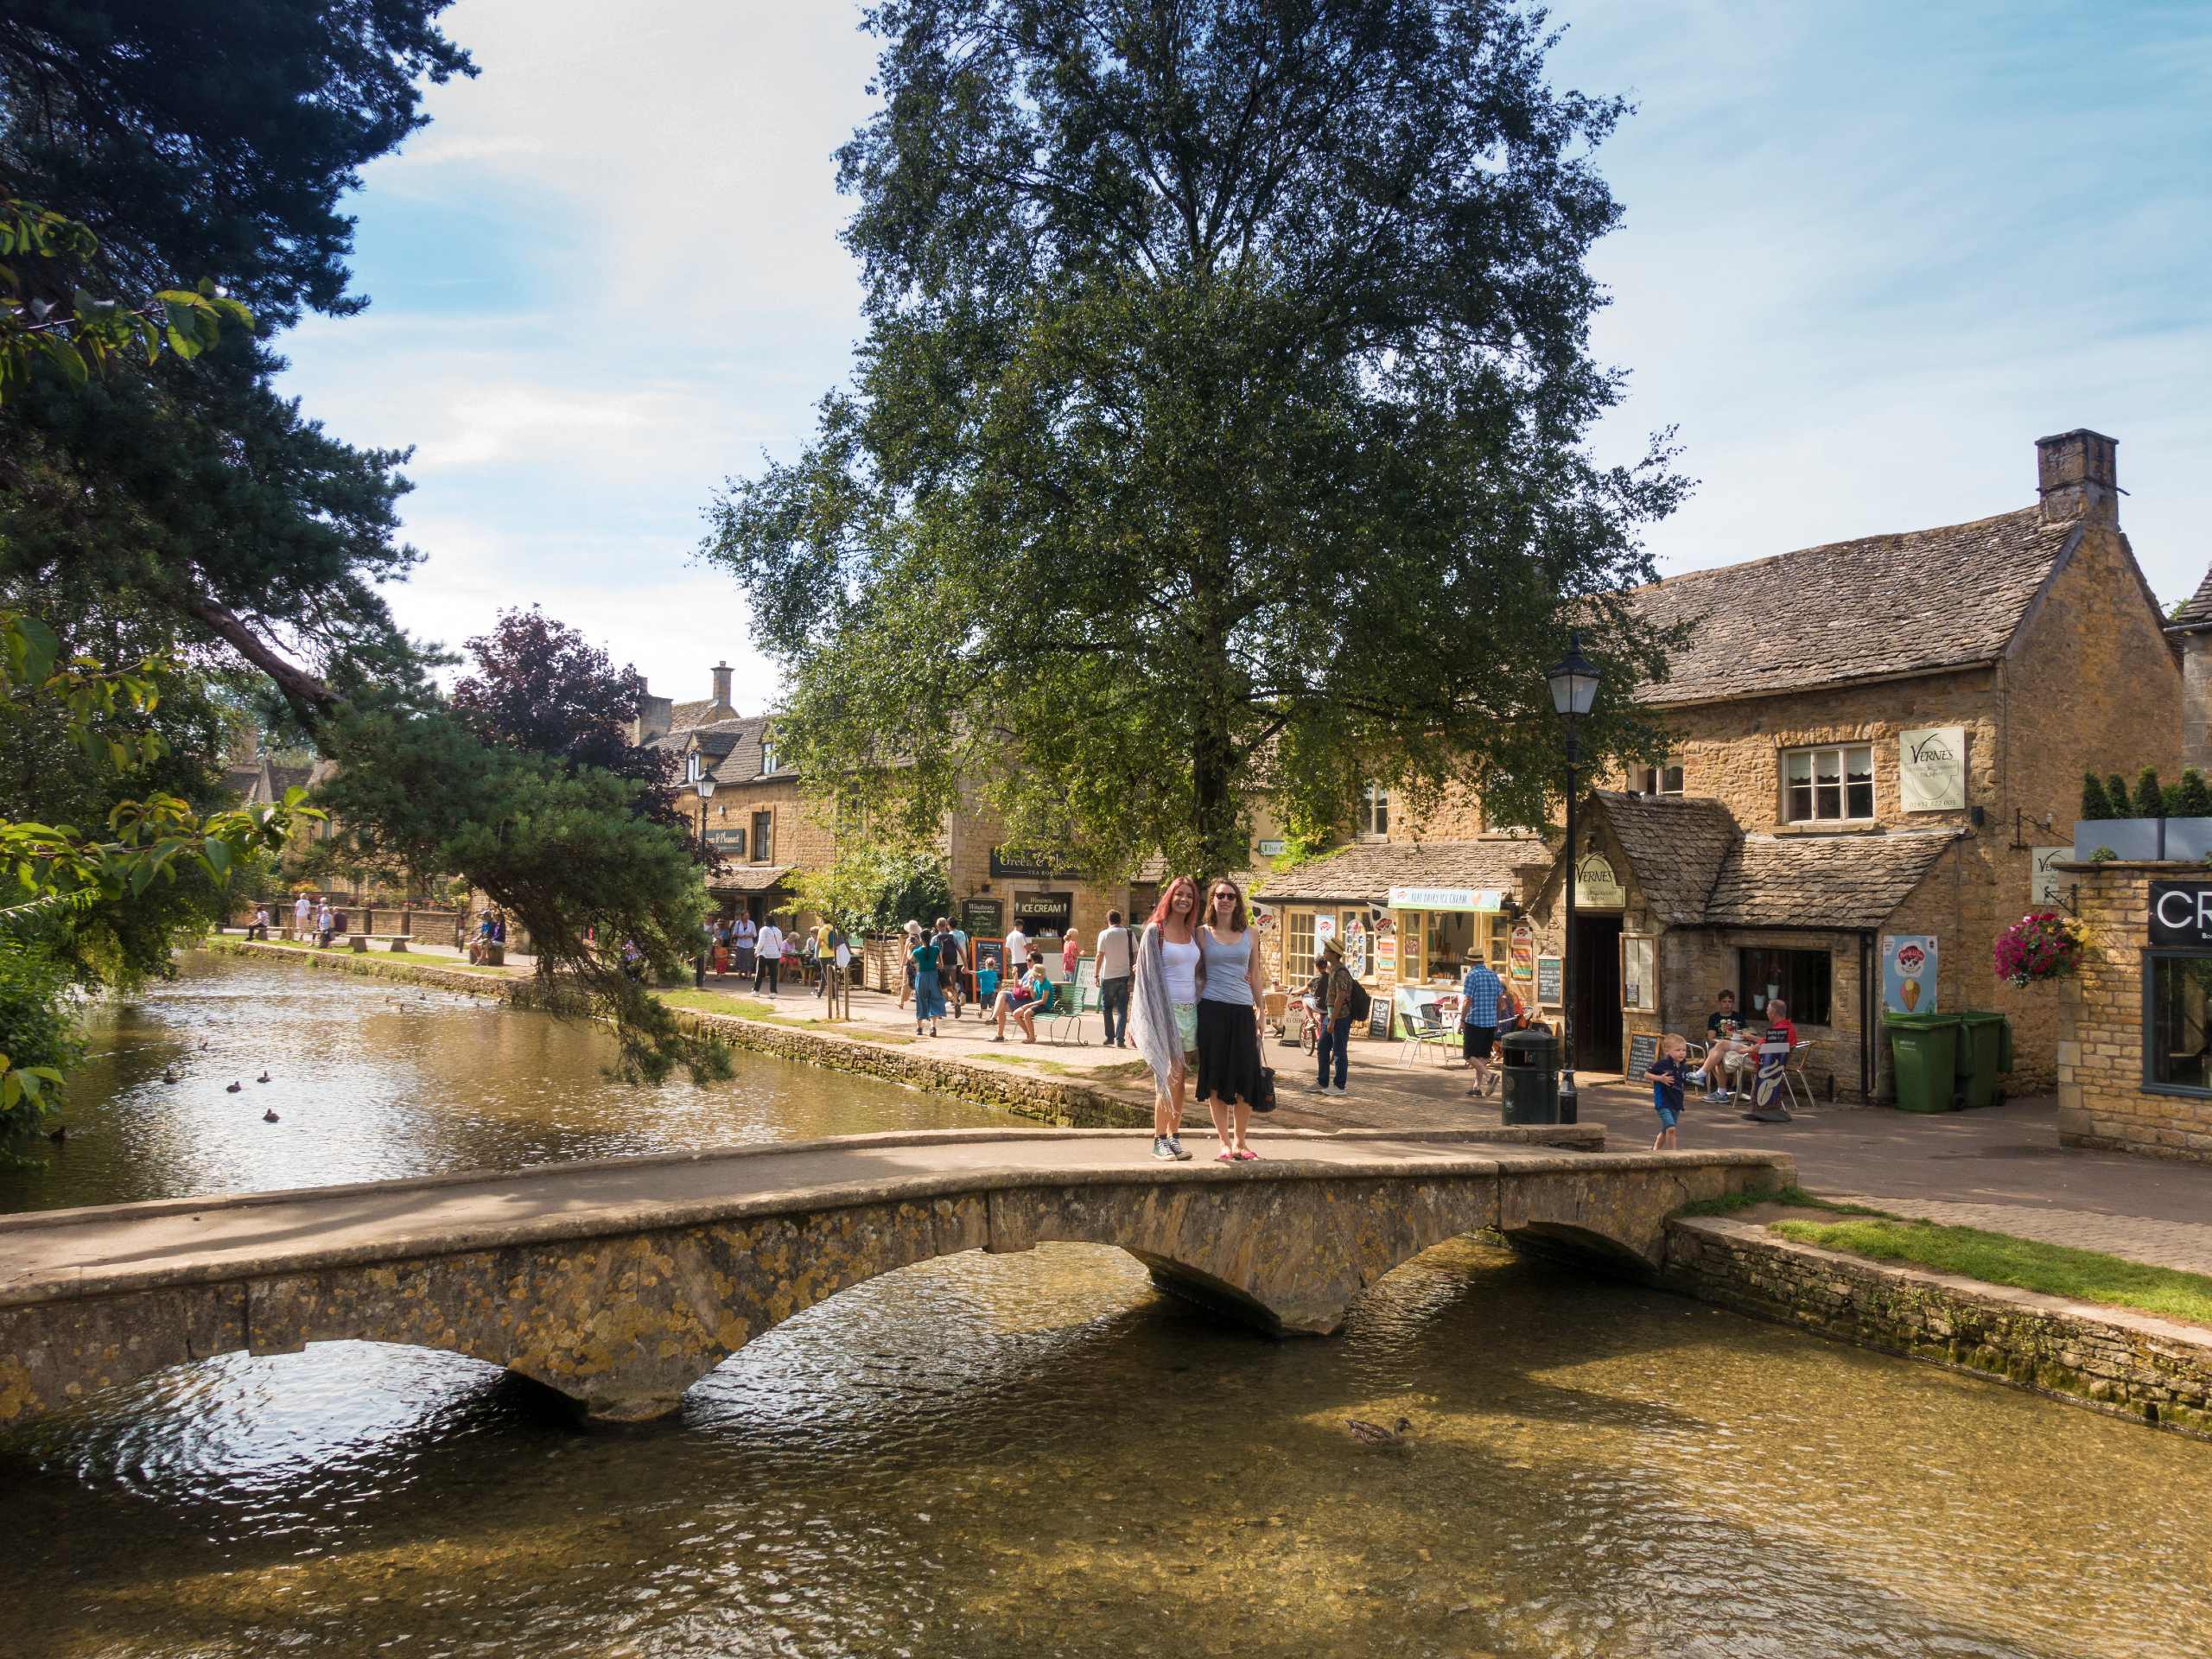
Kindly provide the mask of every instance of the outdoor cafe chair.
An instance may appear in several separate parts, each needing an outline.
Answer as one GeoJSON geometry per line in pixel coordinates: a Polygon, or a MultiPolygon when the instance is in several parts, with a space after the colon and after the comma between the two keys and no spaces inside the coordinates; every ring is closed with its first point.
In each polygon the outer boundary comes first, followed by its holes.
{"type": "Polygon", "coordinates": [[[1815,1046],[1812,1040],[1801,1039],[1784,1058],[1783,1069],[1783,1082],[1793,1103],[1800,1109],[1808,1109],[1812,1103],[1812,1090],[1808,1067],[1809,1050],[1815,1046]]]}
{"type": "Polygon", "coordinates": [[[1073,981],[1055,982],[1046,1014],[1050,1021],[1046,1039],[1059,1044],[1071,1039],[1087,1045],[1088,1039],[1082,1033],[1082,1016],[1100,1007],[1096,976],[1096,958],[1081,958],[1073,981]]]}

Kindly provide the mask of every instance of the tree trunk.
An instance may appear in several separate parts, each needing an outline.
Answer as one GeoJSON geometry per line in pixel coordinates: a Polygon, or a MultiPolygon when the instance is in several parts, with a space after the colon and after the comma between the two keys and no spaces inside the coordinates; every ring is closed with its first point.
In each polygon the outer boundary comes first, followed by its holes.
{"type": "Polygon", "coordinates": [[[1243,810],[1236,787],[1234,750],[1228,726],[1228,667],[1225,639],[1210,628],[1200,648],[1205,659],[1202,694],[1195,713],[1192,745],[1193,812],[1200,873],[1205,880],[1243,870],[1248,858],[1242,830],[1243,810]]]}

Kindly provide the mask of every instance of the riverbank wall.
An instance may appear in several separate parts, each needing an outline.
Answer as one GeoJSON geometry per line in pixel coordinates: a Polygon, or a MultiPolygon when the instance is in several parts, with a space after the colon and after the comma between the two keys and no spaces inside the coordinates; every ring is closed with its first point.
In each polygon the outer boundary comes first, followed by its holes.
{"type": "MultiPolygon", "coordinates": [[[[1096,1084],[911,1051],[896,1041],[817,1029],[792,1022],[679,1007],[671,1009],[681,1027],[716,1035],[733,1046],[831,1071],[868,1076],[1002,1109],[1040,1124],[1058,1128],[1149,1129],[1153,1122],[1149,1093],[1140,1087],[1120,1092],[1096,1084]]],[[[528,976],[480,972],[397,957],[344,950],[315,950],[216,936],[206,946],[220,954],[276,958],[319,969],[447,988],[510,1001],[531,982],[528,976]]],[[[1592,1125],[1491,1126],[1481,1132],[1485,1141],[1575,1150],[1602,1150],[1604,1128],[1592,1125]]]]}
{"type": "Polygon", "coordinates": [[[1758,1223],[1702,1217],[1671,1222],[1662,1282],[1681,1293],[1745,1314],[1846,1343],[1931,1363],[2201,1439],[2212,1440],[2212,1331],[2126,1309],[2089,1305],[1923,1269],[1897,1267],[1786,1239],[1758,1223]]]}

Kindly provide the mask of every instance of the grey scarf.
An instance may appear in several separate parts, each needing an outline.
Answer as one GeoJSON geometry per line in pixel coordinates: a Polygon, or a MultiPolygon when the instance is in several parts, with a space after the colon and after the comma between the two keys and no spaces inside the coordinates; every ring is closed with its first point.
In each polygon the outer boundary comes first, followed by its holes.
{"type": "Polygon", "coordinates": [[[1154,1074],[1157,1090],[1166,1093],[1172,1072],[1185,1064],[1185,1049],[1166,982],[1160,927],[1147,922],[1136,953],[1128,1027],[1141,1056],[1154,1074]]]}

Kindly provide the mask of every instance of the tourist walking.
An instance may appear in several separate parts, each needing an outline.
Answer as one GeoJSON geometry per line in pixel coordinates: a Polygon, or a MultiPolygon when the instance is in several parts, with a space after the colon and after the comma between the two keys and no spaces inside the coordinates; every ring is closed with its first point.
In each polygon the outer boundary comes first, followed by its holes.
{"type": "Polygon", "coordinates": [[[981,1001],[974,976],[974,969],[969,959],[970,935],[957,920],[951,924],[950,935],[954,944],[955,979],[953,995],[956,1008],[967,1001],[981,1001]]]}
{"type": "Polygon", "coordinates": [[[1135,950],[1134,936],[1122,923],[1122,912],[1109,911],[1106,927],[1098,934],[1095,946],[1097,983],[1105,1029],[1105,1042],[1109,1046],[1125,1048],[1128,1045],[1129,1008],[1135,950]]]}
{"type": "Polygon", "coordinates": [[[1179,1139],[1192,1052],[1197,1041],[1198,969],[1201,953],[1196,937],[1199,907],[1198,887],[1192,878],[1179,875],[1168,884],[1146,925],[1134,965],[1129,1027],[1139,1050],[1153,1074],[1154,1097],[1154,1156],[1165,1161],[1189,1159],[1179,1139]]]}
{"type": "Polygon", "coordinates": [[[1344,966],[1342,950],[1334,937],[1321,941],[1316,950],[1316,971],[1307,990],[1320,1019],[1317,1048],[1319,1071],[1316,1089],[1324,1094],[1328,1091],[1332,1053],[1336,1090],[1340,1094],[1347,1092],[1348,1052],[1353,1020],[1351,1009],[1357,988],[1356,981],[1344,966]]]}
{"type": "Polygon", "coordinates": [[[1260,1044],[1262,969],[1240,887],[1223,877],[1210,889],[1206,923],[1198,930],[1200,960],[1196,1015],[1198,1098],[1207,1104],[1221,1146],[1217,1162],[1251,1161],[1258,1156],[1249,1147],[1249,1120],[1255,1103],[1266,1101],[1260,1044]]]}
{"type": "Polygon", "coordinates": [[[773,996],[778,993],[785,943],[784,936],[772,914],[759,928],[755,944],[756,967],[754,986],[756,995],[765,988],[767,995],[773,996]]]}
{"type": "Polygon", "coordinates": [[[1030,956],[1030,940],[1017,919],[1003,940],[1005,971],[1009,978],[1019,979],[1026,969],[1030,956]]]}
{"type": "Polygon", "coordinates": [[[1076,978],[1081,954],[1078,937],[1071,921],[1065,933],[1061,953],[1064,978],[1071,984],[1076,978]]]}
{"type": "Polygon", "coordinates": [[[962,987],[960,947],[958,940],[949,918],[941,917],[934,922],[931,942],[940,990],[956,1020],[961,1017],[964,1003],[962,987]]]}
{"type": "Polygon", "coordinates": [[[920,922],[911,918],[903,925],[901,952],[904,963],[903,979],[898,1006],[903,1008],[915,994],[917,976],[915,950],[923,937],[920,922]]]}
{"type": "Polygon", "coordinates": [[[1501,1003],[1506,993],[1502,979],[1483,961],[1478,958],[1463,975],[1461,1019],[1464,1057],[1474,1073],[1474,1084],[1466,1092],[1477,1097],[1486,1091],[1491,1071],[1491,1060],[1501,1021],[1501,1003]]]}
{"type": "Polygon", "coordinates": [[[1669,1033],[1662,1037],[1660,1052],[1645,1075],[1653,1086],[1654,1104],[1661,1127],[1653,1144],[1653,1150],[1675,1150],[1678,1148],[1677,1125],[1685,1104],[1685,1084],[1690,1073],[1687,1063],[1688,1044],[1681,1033],[1669,1033]]]}
{"type": "Polygon", "coordinates": [[[749,913],[741,913],[735,919],[732,931],[733,969],[740,976],[757,973],[756,953],[758,928],[749,913]]]}
{"type": "Polygon", "coordinates": [[[334,932],[333,912],[327,899],[319,902],[315,918],[315,927],[318,948],[327,948],[334,932]]]}
{"type": "Polygon", "coordinates": [[[939,1036],[938,1023],[944,1014],[944,998],[935,939],[924,933],[918,921],[909,925],[908,976],[913,989],[916,1036],[922,1036],[925,1023],[929,1036],[939,1036]]]}
{"type": "Polygon", "coordinates": [[[315,907],[308,894],[302,893],[296,897],[294,910],[293,938],[298,940],[304,940],[309,933],[315,907]]]}

